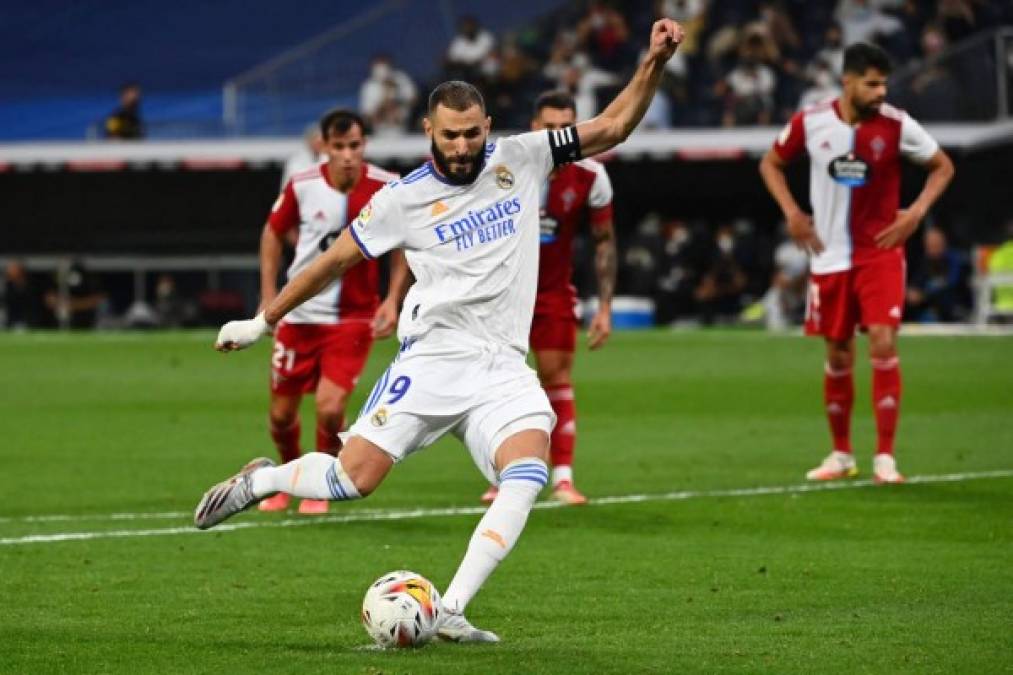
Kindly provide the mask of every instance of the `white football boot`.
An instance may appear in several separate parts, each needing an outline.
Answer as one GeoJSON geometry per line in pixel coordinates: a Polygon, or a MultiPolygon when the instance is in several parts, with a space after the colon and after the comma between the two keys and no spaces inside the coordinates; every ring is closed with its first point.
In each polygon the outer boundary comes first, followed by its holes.
{"type": "Polygon", "coordinates": [[[272,460],[265,458],[257,458],[244,466],[239,473],[209,489],[202,498],[194,512],[194,523],[198,529],[208,529],[260,501],[253,495],[251,475],[258,469],[276,466],[272,460]]]}
{"type": "Polygon", "coordinates": [[[874,456],[873,463],[873,472],[874,482],[878,484],[896,484],[905,482],[905,477],[898,472],[895,459],[892,454],[884,453],[878,453],[874,456]]]}
{"type": "Polygon", "coordinates": [[[834,450],[827,456],[819,466],[807,472],[806,479],[814,481],[828,481],[854,477],[859,474],[853,454],[834,450]]]}
{"type": "Polygon", "coordinates": [[[449,641],[466,643],[500,643],[500,638],[494,633],[476,628],[461,613],[453,613],[444,608],[441,616],[440,625],[437,632],[439,638],[449,641]]]}

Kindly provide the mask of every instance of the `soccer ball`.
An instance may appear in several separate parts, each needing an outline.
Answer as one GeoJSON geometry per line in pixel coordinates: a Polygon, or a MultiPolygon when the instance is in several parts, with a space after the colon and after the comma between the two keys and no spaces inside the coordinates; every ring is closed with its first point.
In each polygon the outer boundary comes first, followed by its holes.
{"type": "Polygon", "coordinates": [[[412,571],[398,570],[384,575],[375,581],[367,590],[362,607],[362,622],[367,632],[380,647],[389,648],[419,647],[431,640],[436,635],[441,610],[439,593],[428,579],[412,571]]]}

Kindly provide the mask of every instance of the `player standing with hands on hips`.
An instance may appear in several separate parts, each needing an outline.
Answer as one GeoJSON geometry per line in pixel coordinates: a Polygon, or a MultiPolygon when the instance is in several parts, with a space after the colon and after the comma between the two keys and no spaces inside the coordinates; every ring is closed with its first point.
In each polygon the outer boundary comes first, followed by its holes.
{"type": "Polygon", "coordinates": [[[290,312],[359,262],[401,247],[416,281],[406,297],[399,323],[400,352],[374,388],[357,421],[351,426],[339,457],[314,452],[276,468],[270,460],[255,459],[234,476],[208,489],[195,510],[195,525],[204,530],[278,492],[337,501],[357,499],[374,492],[395,463],[451,432],[463,441],[486,480],[499,483],[499,492],[477,525],[458,570],[442,598],[443,610],[438,634],[445,639],[469,642],[498,642],[496,634],[475,628],[463,616],[468,603],[517,542],[540,490],[548,483],[549,434],[556,419],[536,376],[525,361],[538,277],[540,187],[554,168],[609,149],[624,141],[640,122],[683,35],[680,25],[668,18],[653,24],[648,51],[628,85],[600,115],[568,129],[533,131],[487,143],[491,122],[477,88],[460,81],[444,82],[431,93],[424,128],[431,141],[432,161],[380,190],[327,251],[287,284],[275,300],[255,319],[227,323],[219,333],[216,348],[225,351],[249,347],[290,312]]]}
{"type": "Polygon", "coordinates": [[[844,50],[843,93],[839,98],[812,106],[795,114],[761,162],[760,172],[768,190],[781,208],[793,241],[810,253],[810,279],[805,322],[806,334],[824,337],[826,344],[824,399],[833,442],[832,452],[806,476],[811,480],[834,480],[858,474],[850,439],[850,421],[854,392],[852,370],[855,357],[854,331],[857,325],[868,332],[872,377],[872,394],[878,439],[872,474],[877,483],[903,483],[893,453],[901,400],[901,376],[896,344],[904,304],[906,267],[904,245],[953,177],[953,164],[932,137],[908,115],[884,102],[891,65],[888,55],[877,46],[857,42],[844,50]],[[810,157],[810,197],[814,215],[804,214],[788,189],[783,167],[805,151],[810,157]],[[899,209],[902,156],[923,166],[929,174],[917,199],[905,210],[899,209]]]}

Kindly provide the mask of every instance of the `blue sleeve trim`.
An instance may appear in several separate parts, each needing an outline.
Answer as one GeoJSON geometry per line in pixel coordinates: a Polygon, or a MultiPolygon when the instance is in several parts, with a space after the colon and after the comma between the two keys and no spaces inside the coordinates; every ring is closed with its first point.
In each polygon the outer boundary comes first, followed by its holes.
{"type": "Polygon", "coordinates": [[[362,253],[367,259],[372,260],[376,258],[368,250],[359,237],[356,233],[354,227],[354,220],[352,224],[353,225],[348,228],[350,232],[353,239],[359,248],[362,253]]]}

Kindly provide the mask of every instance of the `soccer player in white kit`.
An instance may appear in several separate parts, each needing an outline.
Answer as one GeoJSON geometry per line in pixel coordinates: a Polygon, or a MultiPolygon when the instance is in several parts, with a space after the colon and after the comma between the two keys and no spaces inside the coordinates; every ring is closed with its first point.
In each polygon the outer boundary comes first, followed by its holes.
{"type": "Polygon", "coordinates": [[[679,24],[663,18],[652,26],[649,50],[629,84],[601,114],[572,128],[538,131],[487,142],[491,123],[478,90],[463,82],[445,82],[432,92],[424,126],[432,142],[433,161],[383,188],[323,255],[288,283],[267,309],[252,320],[228,322],[220,331],[215,348],[225,351],[249,347],[294,308],[359,261],[402,247],[416,281],[405,299],[398,330],[402,350],[374,387],[338,458],[313,452],[277,468],[267,459],[252,460],[238,474],[208,489],[195,511],[195,525],[207,529],[277,492],[339,501],[364,497],[376,489],[394,464],[449,432],[462,439],[485,478],[499,484],[499,493],[475,529],[464,557],[444,596],[439,635],[445,639],[469,642],[498,642],[496,634],[473,627],[463,616],[467,604],[517,541],[540,490],[547,484],[549,435],[556,419],[535,374],[525,363],[538,276],[540,188],[553,167],[608,150],[626,139],[641,120],[657,88],[665,66],[683,37],[679,24]]]}

